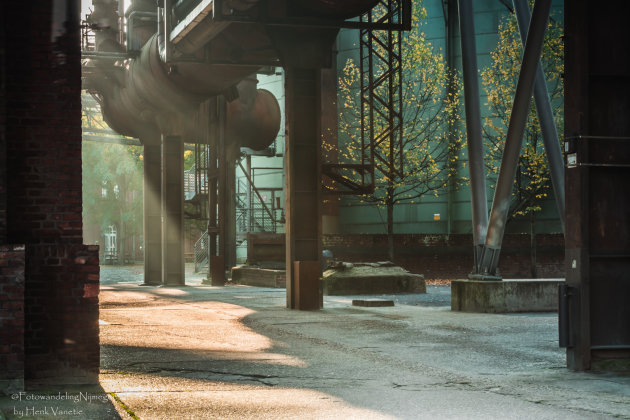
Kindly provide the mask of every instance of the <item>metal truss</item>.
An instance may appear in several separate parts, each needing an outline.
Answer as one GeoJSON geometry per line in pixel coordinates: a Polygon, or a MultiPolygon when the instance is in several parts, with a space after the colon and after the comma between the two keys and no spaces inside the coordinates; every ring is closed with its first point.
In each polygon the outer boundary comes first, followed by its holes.
{"type": "Polygon", "coordinates": [[[402,30],[411,29],[411,2],[407,0],[381,0],[367,13],[361,17],[359,22],[360,34],[360,127],[361,152],[359,162],[349,163],[322,164],[322,174],[335,181],[335,188],[327,188],[326,192],[340,194],[369,194],[375,190],[375,171],[377,170],[390,180],[403,174],[403,165],[402,68],[402,30]]]}

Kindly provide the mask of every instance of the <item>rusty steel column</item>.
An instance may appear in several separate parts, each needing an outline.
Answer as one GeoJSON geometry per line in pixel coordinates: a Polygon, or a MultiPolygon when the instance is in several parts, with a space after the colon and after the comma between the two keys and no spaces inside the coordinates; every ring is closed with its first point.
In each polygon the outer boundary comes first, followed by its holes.
{"type": "Polygon", "coordinates": [[[287,67],[285,72],[286,112],[287,131],[285,146],[286,245],[286,271],[287,307],[293,309],[320,309],[319,271],[305,270],[296,275],[294,262],[307,263],[319,261],[321,232],[320,165],[321,113],[320,109],[321,79],[321,70],[317,68],[305,68],[287,67]]]}
{"type": "Polygon", "coordinates": [[[627,368],[630,357],[630,250],[630,184],[627,179],[630,171],[630,50],[613,41],[627,37],[627,2],[618,0],[607,2],[605,6],[586,0],[565,1],[565,88],[566,218],[566,287],[561,297],[560,330],[561,345],[567,348],[567,368],[575,370],[614,370],[627,368]]]}
{"type": "Polygon", "coordinates": [[[220,95],[208,101],[207,111],[209,114],[207,132],[210,153],[208,169],[208,195],[209,215],[208,230],[209,240],[208,259],[209,265],[208,276],[210,283],[215,286],[224,286],[226,264],[229,264],[229,258],[226,254],[229,247],[227,224],[229,218],[227,201],[229,197],[229,190],[227,186],[229,179],[226,151],[226,105],[225,98],[220,95]]]}
{"type": "Polygon", "coordinates": [[[143,138],[141,139],[144,144],[143,163],[144,179],[143,189],[144,239],[144,285],[157,285],[162,283],[162,247],[161,178],[161,152],[160,137],[157,133],[157,140],[143,138]]]}
{"type": "Polygon", "coordinates": [[[185,285],[184,260],[184,236],[183,223],[184,189],[183,181],[184,145],[182,137],[174,135],[163,135],[162,148],[162,254],[163,285],[176,286],[185,285]]]}

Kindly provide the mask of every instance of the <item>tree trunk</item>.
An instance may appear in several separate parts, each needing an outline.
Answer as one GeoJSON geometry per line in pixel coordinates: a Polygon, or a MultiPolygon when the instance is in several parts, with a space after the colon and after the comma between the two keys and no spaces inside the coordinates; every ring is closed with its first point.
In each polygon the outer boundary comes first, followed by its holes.
{"type": "Polygon", "coordinates": [[[536,242],[536,213],[532,211],[530,214],[530,272],[531,278],[537,278],[537,270],[536,263],[537,265],[536,242]]]}
{"type": "Polygon", "coordinates": [[[388,188],[387,207],[387,229],[388,251],[388,258],[392,263],[394,260],[394,239],[393,235],[394,215],[394,206],[393,193],[390,192],[388,188]]]}

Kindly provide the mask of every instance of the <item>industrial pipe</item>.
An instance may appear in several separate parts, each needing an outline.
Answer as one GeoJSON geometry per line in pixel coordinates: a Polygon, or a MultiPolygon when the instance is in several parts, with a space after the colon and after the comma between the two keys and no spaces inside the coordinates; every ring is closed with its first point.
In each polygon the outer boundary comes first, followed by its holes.
{"type": "MultiPolygon", "coordinates": [[[[121,134],[137,137],[138,128],[148,124],[160,127],[163,132],[191,133],[194,126],[194,118],[200,102],[225,92],[238,84],[239,98],[229,103],[227,113],[227,136],[242,146],[260,150],[273,142],[279,129],[280,121],[279,107],[275,98],[269,92],[255,89],[255,79],[240,81],[255,73],[260,65],[219,65],[201,61],[190,61],[190,57],[203,57],[208,39],[225,29],[221,22],[214,22],[211,15],[187,17],[180,23],[191,20],[193,28],[184,28],[182,38],[176,42],[177,48],[184,48],[184,53],[190,53],[186,61],[179,60],[169,48],[173,0],[166,0],[162,19],[157,26],[161,34],[154,34],[141,49],[138,58],[128,60],[123,68],[111,62],[101,61],[101,68],[107,77],[91,83],[100,92],[103,113],[108,123],[121,134]],[[205,22],[200,27],[202,33],[194,36],[190,33],[199,22],[205,22]],[[161,56],[161,48],[166,48],[164,60],[161,56]]],[[[356,16],[372,7],[377,0],[299,0],[300,6],[329,18],[356,16]]],[[[112,13],[113,0],[93,0],[95,17],[102,16],[107,28],[110,21],[117,22],[112,13]]],[[[260,0],[224,0],[222,5],[241,11],[245,11],[255,6],[260,0]]],[[[108,46],[107,51],[124,50],[119,43],[108,46]]],[[[141,2],[134,10],[147,12],[147,5],[141,2]]],[[[216,2],[210,2],[213,8],[216,2]]]]}
{"type": "Polygon", "coordinates": [[[273,94],[266,90],[256,88],[258,82],[255,77],[248,77],[239,83],[237,87],[239,98],[227,104],[226,138],[231,142],[238,142],[241,147],[247,147],[257,150],[261,150],[269,146],[276,137],[280,128],[281,113],[279,105],[273,94]]]}
{"type": "Polygon", "coordinates": [[[97,51],[116,52],[123,52],[124,49],[119,42],[120,34],[118,8],[118,2],[114,0],[92,0],[95,7],[95,11],[88,16],[87,21],[90,26],[95,32],[95,47],[97,51]]]}
{"type": "MultiPolygon", "coordinates": [[[[102,109],[105,118],[112,128],[124,135],[138,137],[137,130],[147,124],[156,124],[166,131],[173,131],[175,124],[182,124],[186,133],[194,131],[194,116],[200,102],[206,99],[220,94],[255,71],[258,67],[248,66],[218,66],[206,63],[186,62],[167,64],[162,61],[158,49],[158,40],[155,34],[142,49],[139,57],[130,61],[126,69],[112,68],[111,72],[124,71],[122,79],[96,77],[92,84],[102,96],[102,109]]],[[[240,146],[260,150],[268,146],[274,141],[280,126],[280,112],[278,103],[273,95],[263,90],[257,92],[255,79],[238,83],[239,98],[229,104],[227,117],[228,141],[235,142],[240,146]]]]}

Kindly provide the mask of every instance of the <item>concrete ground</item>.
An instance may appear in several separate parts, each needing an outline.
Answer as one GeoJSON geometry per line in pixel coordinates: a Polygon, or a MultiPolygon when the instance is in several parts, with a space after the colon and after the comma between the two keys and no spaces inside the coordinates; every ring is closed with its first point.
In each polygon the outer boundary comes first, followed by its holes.
{"type": "MultiPolygon", "coordinates": [[[[159,419],[583,419],[630,418],[630,376],[610,373],[577,373],[566,371],[564,352],[557,343],[557,316],[551,313],[498,315],[450,312],[450,290],[448,286],[429,286],[427,295],[397,295],[395,307],[371,308],[351,306],[352,296],[326,297],[324,310],[307,312],[285,310],[285,290],[239,286],[213,287],[200,285],[202,276],[187,274],[188,286],[175,288],[139,286],[143,273],[136,267],[101,267],[101,394],[108,393],[110,403],[98,405],[100,412],[86,417],[54,417],[59,418],[117,418],[112,406],[122,418],[159,419]]],[[[20,418],[10,415],[11,401],[2,404],[6,418],[20,418]]],[[[71,403],[75,408],[87,405],[71,403]]]]}

